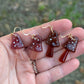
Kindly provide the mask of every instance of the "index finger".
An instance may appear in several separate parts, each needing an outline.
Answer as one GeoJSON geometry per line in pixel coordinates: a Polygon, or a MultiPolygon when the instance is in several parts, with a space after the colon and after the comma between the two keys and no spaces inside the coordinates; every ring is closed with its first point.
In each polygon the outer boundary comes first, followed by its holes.
{"type": "MultiPolygon", "coordinates": [[[[44,27],[48,25],[49,25],[53,26],[53,30],[55,30],[59,33],[60,33],[70,30],[72,27],[72,22],[70,20],[66,19],[62,19],[60,20],[52,21],[41,25],[39,26],[33,27],[29,29],[25,29],[24,32],[24,33],[28,33],[32,35],[32,34],[39,35],[42,37],[42,40],[46,38],[48,35],[50,31],[50,28],[43,29],[42,27],[44,27]]],[[[21,32],[23,31],[19,31],[18,34],[20,35],[25,46],[26,48],[31,42],[31,37],[30,36],[26,36],[21,32]]],[[[7,46],[8,43],[11,44],[11,35],[10,34],[8,35],[0,38],[0,39],[5,42],[6,41],[6,43],[5,43],[7,46]],[[7,43],[7,41],[8,41],[8,42],[7,43]]]]}

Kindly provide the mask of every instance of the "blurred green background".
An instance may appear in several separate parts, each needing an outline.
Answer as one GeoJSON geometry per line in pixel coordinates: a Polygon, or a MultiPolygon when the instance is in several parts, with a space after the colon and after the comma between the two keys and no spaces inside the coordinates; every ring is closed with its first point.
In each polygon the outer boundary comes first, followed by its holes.
{"type": "MultiPolygon", "coordinates": [[[[0,36],[2,36],[10,33],[13,32],[14,27],[16,26],[20,26],[22,28],[26,28],[42,24],[43,23],[50,21],[54,19],[60,19],[65,18],[70,19],[73,23],[73,27],[79,26],[84,27],[84,0],[0,0],[0,36]]],[[[79,59],[81,63],[80,62],[80,67],[75,71],[71,74],[59,80],[52,84],[84,84],[84,57],[82,54],[82,56],[77,59],[79,59]]]]}

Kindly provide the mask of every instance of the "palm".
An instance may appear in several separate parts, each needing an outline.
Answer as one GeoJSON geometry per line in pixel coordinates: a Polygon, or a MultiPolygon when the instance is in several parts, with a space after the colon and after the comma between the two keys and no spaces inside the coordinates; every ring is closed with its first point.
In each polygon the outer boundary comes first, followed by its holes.
{"type": "MultiPolygon", "coordinates": [[[[84,36],[84,30],[80,28],[75,28],[77,29],[73,29],[70,33],[72,33],[72,35],[74,35],[78,36],[81,41],[80,41],[78,45],[77,50],[75,53],[70,53],[67,59],[70,61],[65,62],[67,63],[61,64],[58,60],[60,56],[63,52],[65,50],[61,47],[57,48],[54,49],[54,54],[53,58],[49,58],[45,57],[46,49],[47,51],[47,46],[43,40],[42,47],[43,45],[43,51],[39,53],[34,51],[32,51],[28,49],[25,50],[24,48],[22,49],[17,49],[15,50],[10,48],[11,42],[11,35],[10,35],[0,38],[0,84],[50,84],[50,83],[63,77],[71,72],[77,68],[79,64],[78,60],[74,58],[76,57],[83,53],[83,51],[84,47],[81,45],[84,45],[84,40],[83,42],[84,36]],[[36,59],[33,57],[37,57],[36,65],[39,72],[39,74],[37,75],[34,74],[34,71],[32,65],[32,61],[30,61],[36,59]],[[69,60],[72,58],[73,58],[75,59],[69,60]],[[80,31],[79,32],[79,33],[76,32],[80,31]]],[[[56,30],[61,33],[65,31],[68,31],[71,27],[71,22],[67,20],[58,20],[60,21],[52,22],[49,24],[59,27],[56,30]]],[[[37,33],[40,32],[40,36],[41,35],[43,39],[45,39],[49,32],[49,28],[47,32],[43,29],[44,32],[42,33],[39,27],[35,28],[37,29],[29,29],[24,33],[31,32],[36,32],[37,33]],[[46,33],[46,34],[42,34],[44,33],[46,33]]],[[[24,42],[25,46],[27,46],[30,41],[24,38],[25,36],[20,33],[22,32],[19,32],[24,42]]],[[[64,40],[60,38],[61,45],[63,42],[64,44],[64,40]]],[[[27,37],[25,38],[29,38],[31,37],[27,37]]],[[[44,24],[45,26],[47,25],[45,24],[44,24]]]]}

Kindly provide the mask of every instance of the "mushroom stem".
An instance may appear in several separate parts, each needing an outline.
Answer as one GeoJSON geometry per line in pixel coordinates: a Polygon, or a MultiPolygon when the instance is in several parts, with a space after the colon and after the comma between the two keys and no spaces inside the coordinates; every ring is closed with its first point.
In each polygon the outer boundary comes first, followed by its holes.
{"type": "Polygon", "coordinates": [[[49,57],[53,57],[53,50],[54,48],[50,46],[49,45],[47,51],[46,56],[49,57]]]}
{"type": "Polygon", "coordinates": [[[69,52],[70,51],[66,50],[64,52],[59,59],[60,62],[64,63],[66,60],[67,56],[69,52]]]}

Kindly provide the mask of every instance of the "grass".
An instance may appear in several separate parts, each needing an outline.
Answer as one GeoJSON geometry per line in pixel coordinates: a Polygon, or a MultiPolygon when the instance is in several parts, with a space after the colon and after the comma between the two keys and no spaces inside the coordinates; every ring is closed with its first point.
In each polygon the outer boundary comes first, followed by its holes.
{"type": "Polygon", "coordinates": [[[61,19],[66,18],[71,20],[73,24],[73,27],[80,26],[82,26],[83,28],[84,24],[84,18],[83,14],[84,10],[83,11],[84,4],[82,0],[81,1],[79,0],[74,1],[70,0],[64,0],[60,1],[58,0],[54,1],[56,0],[50,1],[48,0],[48,2],[43,1],[39,2],[39,0],[37,3],[37,0],[36,1],[31,3],[31,1],[29,0],[30,1],[24,0],[25,1],[21,0],[23,1],[16,0],[18,1],[14,0],[5,0],[7,1],[0,0],[0,9],[1,7],[0,12],[0,30],[2,33],[0,34],[1,36],[7,34],[13,31],[13,29],[15,26],[19,26],[25,28],[31,27],[42,24],[43,23],[50,21],[54,19],[61,19]],[[10,32],[9,31],[6,27],[5,24],[8,24],[10,28],[10,32]],[[5,32],[4,30],[3,28],[5,28],[5,32]]]}

